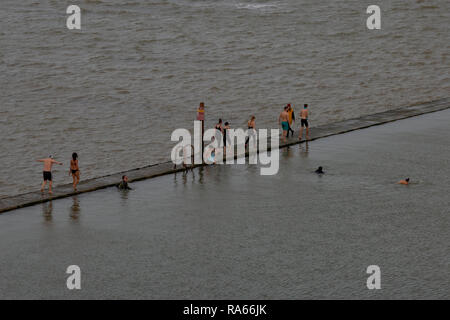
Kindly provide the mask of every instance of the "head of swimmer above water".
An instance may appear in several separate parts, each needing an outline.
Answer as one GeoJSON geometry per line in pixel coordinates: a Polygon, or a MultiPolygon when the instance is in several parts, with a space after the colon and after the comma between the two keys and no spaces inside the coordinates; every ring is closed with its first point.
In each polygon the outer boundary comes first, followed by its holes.
{"type": "Polygon", "coordinates": [[[125,174],[123,177],[122,175],[122,181],[126,183],[128,182],[128,178],[125,174]]]}
{"type": "Polygon", "coordinates": [[[410,180],[410,178],[405,178],[407,179],[401,180],[400,179],[399,184],[408,185],[410,180]]]}

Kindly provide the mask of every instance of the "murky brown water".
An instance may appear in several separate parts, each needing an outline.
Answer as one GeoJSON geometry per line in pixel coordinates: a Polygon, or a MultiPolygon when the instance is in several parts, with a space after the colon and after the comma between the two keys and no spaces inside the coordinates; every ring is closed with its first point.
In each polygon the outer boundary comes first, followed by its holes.
{"type": "Polygon", "coordinates": [[[207,125],[211,126],[219,116],[227,120],[235,127],[244,127],[249,114],[256,114],[258,127],[276,127],[279,109],[286,102],[311,104],[311,124],[316,125],[448,96],[450,90],[449,49],[450,37],[448,25],[450,4],[448,0],[426,1],[376,1],[382,10],[382,31],[366,30],[366,4],[356,0],[336,1],[291,0],[275,1],[220,0],[216,1],[173,0],[169,1],[120,0],[108,1],[79,1],[83,11],[81,32],[67,30],[65,26],[65,1],[1,0],[0,5],[0,123],[1,145],[0,170],[0,196],[15,194],[39,188],[42,168],[33,160],[51,154],[67,164],[65,168],[57,168],[55,179],[57,184],[70,182],[66,169],[72,151],[79,152],[83,179],[125,170],[169,159],[171,133],[174,127],[192,127],[196,107],[201,99],[207,103],[207,125]]]}

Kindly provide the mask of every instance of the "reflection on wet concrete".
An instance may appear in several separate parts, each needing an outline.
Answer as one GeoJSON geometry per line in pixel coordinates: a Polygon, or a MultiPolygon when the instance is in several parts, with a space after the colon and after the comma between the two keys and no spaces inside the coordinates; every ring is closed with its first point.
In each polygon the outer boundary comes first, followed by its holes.
{"type": "Polygon", "coordinates": [[[309,142],[307,141],[304,143],[299,145],[300,156],[303,158],[307,158],[309,154],[309,142]]]}
{"type": "Polygon", "coordinates": [[[42,213],[45,222],[51,222],[53,218],[52,217],[53,209],[53,205],[52,201],[48,201],[50,202],[43,203],[42,206],[42,213]]]}
{"type": "Polygon", "coordinates": [[[292,147],[287,147],[283,149],[278,150],[280,151],[280,155],[285,158],[292,158],[293,156],[292,147]]]}
{"type": "Polygon", "coordinates": [[[120,194],[121,200],[123,200],[123,202],[126,202],[129,198],[129,196],[130,190],[119,190],[120,194]]]}
{"type": "Polygon", "coordinates": [[[204,169],[205,169],[204,167],[200,167],[198,171],[198,176],[199,174],[198,180],[199,184],[203,184],[204,182],[204,169]]]}
{"type": "Polygon", "coordinates": [[[75,197],[72,197],[72,205],[70,208],[70,218],[75,221],[77,221],[79,218],[81,210],[79,201],[77,196],[73,196],[75,197]]]}
{"type": "Polygon", "coordinates": [[[195,183],[197,180],[199,184],[202,184],[204,179],[204,173],[205,167],[199,167],[195,169],[188,169],[184,171],[174,173],[173,176],[173,182],[176,187],[179,183],[181,179],[181,185],[185,185],[189,182],[189,177],[192,177],[192,184],[196,184],[195,183]]]}

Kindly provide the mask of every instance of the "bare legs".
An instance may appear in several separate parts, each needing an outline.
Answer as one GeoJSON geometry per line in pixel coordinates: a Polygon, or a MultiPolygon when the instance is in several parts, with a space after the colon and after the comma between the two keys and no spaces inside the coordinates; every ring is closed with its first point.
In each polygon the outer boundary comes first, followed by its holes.
{"type": "Polygon", "coordinates": [[[73,182],[73,187],[74,191],[77,191],[77,186],[80,181],[80,172],[78,171],[74,174],[72,174],[73,182]]]}
{"type": "Polygon", "coordinates": [[[284,130],[283,131],[283,135],[282,138],[283,136],[282,140],[283,142],[287,142],[287,137],[288,131],[284,130]]]}
{"type": "MultiPolygon", "coordinates": [[[[302,140],[303,131],[303,127],[300,128],[299,140],[302,140]]],[[[309,140],[309,127],[306,127],[306,140],[309,140]]]]}
{"type": "Polygon", "coordinates": [[[39,191],[44,192],[44,189],[47,183],[47,181],[43,181],[41,188],[41,190],[39,191]]]}
{"type": "MultiPolygon", "coordinates": [[[[41,190],[40,190],[43,194],[46,185],[47,183],[47,181],[45,181],[42,183],[41,190]]],[[[52,181],[48,181],[49,183],[49,194],[50,194],[54,193],[52,191],[52,181]]]]}

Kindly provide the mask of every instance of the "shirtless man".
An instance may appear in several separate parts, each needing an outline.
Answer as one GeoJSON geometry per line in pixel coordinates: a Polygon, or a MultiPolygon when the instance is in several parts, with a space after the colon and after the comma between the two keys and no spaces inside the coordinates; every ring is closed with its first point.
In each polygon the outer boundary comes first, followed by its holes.
{"type": "Polygon", "coordinates": [[[49,194],[52,194],[52,168],[53,164],[64,165],[61,163],[56,161],[51,157],[53,156],[49,156],[48,158],[37,160],[39,162],[44,162],[43,179],[44,180],[41,187],[41,192],[44,192],[44,189],[47,183],[48,180],[49,184],[49,194]]]}
{"type": "Polygon", "coordinates": [[[405,178],[407,179],[401,180],[397,183],[399,184],[406,185],[410,185],[409,184],[410,179],[409,178],[405,178]]]}
{"type": "Polygon", "coordinates": [[[307,128],[306,129],[306,140],[309,140],[309,132],[308,113],[308,105],[306,104],[305,103],[304,108],[300,113],[301,123],[299,139],[301,142],[303,133],[303,127],[307,128]]]}
{"type": "Polygon", "coordinates": [[[288,107],[286,106],[279,116],[279,125],[281,124],[283,132],[283,136],[282,141],[285,142],[288,140],[286,139],[289,128],[289,120],[288,107]]]}
{"type": "MultiPolygon", "coordinates": [[[[245,142],[246,149],[249,143],[250,137],[254,138],[255,134],[256,125],[255,120],[256,119],[255,116],[251,116],[251,117],[247,124],[248,124],[248,135],[245,142]]],[[[256,141],[252,140],[254,144],[254,142],[256,141]]]]}

